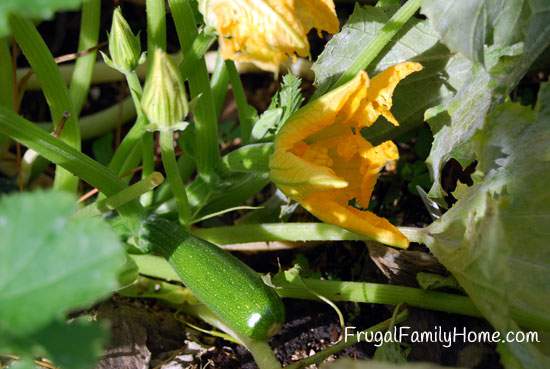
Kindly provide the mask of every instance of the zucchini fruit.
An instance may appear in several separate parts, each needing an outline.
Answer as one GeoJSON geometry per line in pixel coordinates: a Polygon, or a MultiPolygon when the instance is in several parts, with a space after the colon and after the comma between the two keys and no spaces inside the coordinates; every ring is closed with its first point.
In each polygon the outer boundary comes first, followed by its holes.
{"type": "Polygon", "coordinates": [[[211,243],[193,236],[178,224],[166,219],[155,217],[146,221],[143,230],[142,237],[151,245],[151,250],[167,259],[184,283],[193,293],[199,301],[207,306],[230,329],[236,333],[257,340],[264,340],[277,332],[284,320],[284,307],[280,298],[273,289],[265,284],[258,274],[237,258],[211,243]]]}

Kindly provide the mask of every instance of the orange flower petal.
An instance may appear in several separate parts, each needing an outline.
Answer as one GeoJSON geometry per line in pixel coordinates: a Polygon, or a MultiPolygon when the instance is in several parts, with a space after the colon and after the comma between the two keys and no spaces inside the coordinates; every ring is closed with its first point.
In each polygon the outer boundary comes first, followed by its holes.
{"type": "Polygon", "coordinates": [[[325,196],[319,195],[312,195],[301,202],[306,209],[321,220],[327,223],[336,224],[359,234],[365,235],[374,240],[385,244],[403,248],[408,247],[409,243],[408,239],[393,225],[386,219],[378,216],[368,211],[363,211],[356,209],[351,206],[338,203],[325,196]]]}
{"type": "Polygon", "coordinates": [[[199,8],[205,18],[207,24],[215,28],[219,35],[219,43],[223,58],[243,62],[251,62],[260,68],[277,74],[281,64],[288,60],[289,56],[298,55],[304,57],[309,56],[309,45],[307,37],[307,33],[313,28],[333,33],[338,32],[339,24],[332,0],[200,0],[199,8]]]}

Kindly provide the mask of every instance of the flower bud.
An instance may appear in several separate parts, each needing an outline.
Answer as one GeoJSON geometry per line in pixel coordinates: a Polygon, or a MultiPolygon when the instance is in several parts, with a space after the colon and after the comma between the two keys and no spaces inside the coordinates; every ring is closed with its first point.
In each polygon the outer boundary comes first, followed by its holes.
{"type": "Polygon", "coordinates": [[[138,65],[142,63],[144,59],[141,53],[141,43],[138,35],[134,35],[126,20],[125,21],[119,6],[114,11],[111,29],[109,36],[109,48],[110,58],[102,53],[104,60],[108,65],[122,73],[126,73],[134,71],[138,65]]]}
{"type": "Polygon", "coordinates": [[[141,101],[142,109],[152,125],[154,129],[162,130],[179,129],[183,128],[181,124],[188,112],[188,103],[186,98],[184,82],[177,68],[172,60],[164,51],[157,49],[154,54],[153,63],[148,76],[141,101]]]}

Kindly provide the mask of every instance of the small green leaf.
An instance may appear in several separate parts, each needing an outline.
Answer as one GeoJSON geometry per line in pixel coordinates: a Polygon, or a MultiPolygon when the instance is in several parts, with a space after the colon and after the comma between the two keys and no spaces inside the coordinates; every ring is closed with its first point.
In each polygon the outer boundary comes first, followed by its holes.
{"type": "Polygon", "coordinates": [[[416,279],[421,288],[427,290],[450,289],[461,290],[460,286],[456,280],[452,275],[448,276],[444,276],[437,274],[425,272],[421,272],[416,274],[416,279]]]}
{"type": "Polygon", "coordinates": [[[118,271],[124,263],[124,252],[117,237],[109,226],[98,218],[72,217],[76,209],[76,199],[69,194],[50,191],[7,196],[0,199],[0,282],[0,331],[20,335],[34,333],[72,309],[85,307],[106,296],[116,288],[118,271]]]}
{"type": "Polygon", "coordinates": [[[408,351],[411,350],[404,349],[400,343],[388,341],[389,342],[384,342],[381,346],[377,348],[374,354],[373,359],[377,361],[392,363],[406,363],[407,361],[408,351]]]}
{"type": "Polygon", "coordinates": [[[46,1],[42,0],[30,0],[26,1],[16,0],[2,0],[0,3],[0,37],[6,36],[9,32],[9,24],[8,19],[11,14],[16,14],[26,18],[37,19],[50,19],[56,11],[63,10],[74,10],[81,4],[82,0],[50,0],[46,1]]]}
{"type": "Polygon", "coordinates": [[[283,77],[283,81],[280,89],[273,98],[269,107],[260,117],[253,126],[252,133],[252,141],[270,140],[292,114],[299,109],[304,99],[301,93],[301,79],[291,74],[287,74],[283,77]]]}

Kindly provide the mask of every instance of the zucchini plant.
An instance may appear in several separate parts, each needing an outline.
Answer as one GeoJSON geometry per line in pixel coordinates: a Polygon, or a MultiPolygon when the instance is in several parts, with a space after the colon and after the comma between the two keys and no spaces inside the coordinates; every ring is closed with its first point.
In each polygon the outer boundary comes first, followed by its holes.
{"type": "MultiPolygon", "coordinates": [[[[331,305],[343,326],[345,318],[336,302],[396,305],[393,317],[384,316],[362,333],[390,331],[408,318],[408,306],[484,319],[500,334],[521,330],[550,331],[548,226],[550,207],[546,187],[550,171],[550,89],[547,66],[550,43],[549,7],[545,0],[460,1],[430,0],[378,0],[374,6],[335,0],[144,0],[115,7],[97,0],[3,0],[0,6],[0,367],[92,368],[108,343],[106,326],[94,321],[94,305],[116,294],[131,299],[153,299],[165,309],[206,322],[213,330],[196,329],[246,347],[260,369],[283,367],[269,341],[285,326],[285,299],[313,300],[331,305]],[[427,288],[305,275],[300,265],[286,269],[270,252],[300,248],[317,242],[381,243],[400,256],[412,245],[432,254],[452,276],[415,275],[427,288]],[[43,20],[80,8],[78,47],[74,54],[54,57],[43,20]],[[95,109],[92,85],[124,86],[126,97],[102,110],[95,109]],[[432,220],[393,216],[405,195],[428,207],[432,220]],[[232,252],[266,252],[274,275],[261,275],[232,252]],[[261,105],[251,94],[250,72],[256,80],[278,81],[276,89],[261,105]],[[26,93],[41,90],[48,118],[33,110],[26,93]],[[451,185],[446,170],[450,164],[476,169],[451,185]],[[142,29],[137,29],[136,11],[143,15],[142,29]],[[109,31],[100,19],[113,16],[109,31]],[[34,123],[29,117],[49,120],[34,123]],[[451,289],[431,290],[433,285],[451,289]],[[417,189],[420,183],[429,193],[417,189]]],[[[500,361],[505,368],[547,368],[550,362],[542,343],[504,341],[497,344],[500,361]]],[[[315,365],[359,341],[342,339],[311,355],[286,365],[291,369],[315,365]]],[[[377,351],[374,360],[388,360],[387,351],[377,351]]]]}

